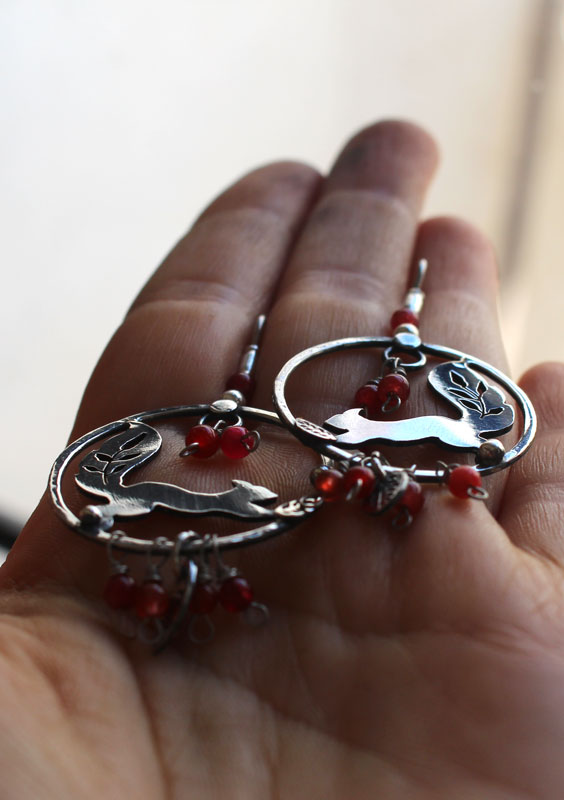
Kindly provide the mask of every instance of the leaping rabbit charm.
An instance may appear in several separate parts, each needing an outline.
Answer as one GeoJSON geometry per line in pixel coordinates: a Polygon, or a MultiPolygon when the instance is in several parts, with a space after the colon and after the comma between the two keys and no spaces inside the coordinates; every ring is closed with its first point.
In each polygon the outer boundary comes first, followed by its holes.
{"type": "Polygon", "coordinates": [[[107,502],[96,507],[106,522],[110,523],[114,517],[131,517],[148,514],[158,506],[183,513],[199,515],[212,514],[248,519],[271,519],[275,514],[265,505],[271,505],[277,499],[277,495],[264,487],[258,486],[242,480],[233,480],[231,490],[214,494],[192,492],[176,485],[152,481],[124,484],[124,476],[135,468],[139,467],[158,453],[162,443],[162,438],[156,429],[142,422],[130,422],[128,430],[113,436],[97,449],[89,453],[81,462],[75,480],[79,487],[88,493],[103,497],[107,502]]]}
{"type": "Polygon", "coordinates": [[[428,381],[432,388],[449,402],[458,411],[459,419],[436,415],[424,416],[393,421],[366,419],[361,408],[354,408],[333,416],[324,422],[324,426],[337,434],[337,444],[350,448],[364,447],[377,443],[404,445],[425,442],[433,442],[451,449],[477,452],[485,440],[510,430],[513,425],[515,416],[513,407],[507,403],[501,390],[487,384],[483,377],[472,369],[463,361],[441,362],[429,372],[428,381]]]}

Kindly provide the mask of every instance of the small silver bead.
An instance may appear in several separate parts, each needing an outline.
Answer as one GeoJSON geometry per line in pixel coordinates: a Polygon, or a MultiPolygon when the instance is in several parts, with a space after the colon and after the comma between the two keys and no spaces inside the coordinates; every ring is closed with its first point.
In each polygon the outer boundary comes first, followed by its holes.
{"type": "Polygon", "coordinates": [[[394,333],[393,337],[395,346],[403,350],[418,350],[422,345],[418,330],[415,326],[408,324],[398,326],[394,333]],[[408,328],[411,330],[402,330],[408,328]]]}
{"type": "Polygon", "coordinates": [[[240,403],[237,399],[233,397],[234,391],[230,391],[223,394],[222,398],[210,404],[210,409],[213,413],[220,414],[225,414],[235,412],[240,404],[240,403]]]}
{"type": "Polygon", "coordinates": [[[99,526],[103,518],[103,514],[99,508],[95,506],[90,505],[84,507],[79,513],[79,518],[85,527],[99,526]]]}
{"type": "Polygon", "coordinates": [[[506,451],[502,442],[497,439],[491,439],[481,444],[477,455],[477,462],[482,465],[487,466],[496,466],[502,461],[506,451]]]}
{"type": "Polygon", "coordinates": [[[87,505],[78,514],[83,529],[90,530],[109,530],[112,526],[114,521],[112,517],[106,516],[98,506],[92,505],[87,505]]]}
{"type": "Polygon", "coordinates": [[[417,326],[411,323],[402,323],[395,328],[393,332],[394,336],[400,333],[408,333],[418,335],[419,331],[417,326]]]}
{"type": "Polygon", "coordinates": [[[235,389],[230,389],[223,392],[222,398],[235,401],[238,405],[242,405],[245,401],[244,395],[239,391],[235,389]]]}

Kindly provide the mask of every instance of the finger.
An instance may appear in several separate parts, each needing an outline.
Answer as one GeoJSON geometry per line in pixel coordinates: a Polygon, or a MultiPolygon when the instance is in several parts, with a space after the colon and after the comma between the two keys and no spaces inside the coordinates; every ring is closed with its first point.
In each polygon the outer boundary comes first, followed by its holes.
{"type": "MultiPolygon", "coordinates": [[[[422,340],[461,351],[486,361],[504,372],[508,369],[499,324],[497,307],[498,273],[494,250],[486,237],[471,225],[455,218],[442,217],[427,221],[420,226],[415,249],[415,260],[426,258],[429,264],[425,286],[426,298],[420,321],[422,340]]],[[[493,514],[497,513],[506,475],[501,473],[484,481],[489,495],[488,505],[493,514]]],[[[409,400],[413,409],[428,407],[430,393],[426,380],[421,380],[409,400]]],[[[444,454],[443,459],[449,462],[465,460],[444,454]]]]}
{"type": "MultiPolygon", "coordinates": [[[[333,167],[320,196],[296,245],[272,310],[263,349],[260,398],[265,403],[271,392],[272,380],[283,363],[292,355],[307,346],[341,336],[379,333],[404,291],[420,207],[437,161],[436,147],[428,135],[413,124],[392,121],[377,124],[361,132],[347,144],[333,167]]],[[[326,369],[319,382],[304,378],[299,393],[319,395],[318,389],[327,389],[331,382],[331,375],[326,369]]]]}
{"type": "Polygon", "coordinates": [[[312,168],[297,163],[278,163],[256,170],[239,181],[213,202],[169,255],[138,296],[126,318],[108,345],[87,387],[73,436],[103,422],[145,409],[214,399],[235,368],[256,316],[266,309],[295,236],[317,190],[320,178],[312,168]]]}
{"type": "Polygon", "coordinates": [[[561,456],[564,451],[564,364],[548,363],[534,367],[523,376],[520,384],[529,397],[536,411],[538,419],[538,430],[534,441],[528,453],[512,467],[504,494],[499,520],[513,541],[522,548],[555,560],[561,565],[564,560],[564,541],[562,535],[562,518],[564,511],[564,461],[561,456]]]}
{"type": "MultiPolygon", "coordinates": [[[[179,404],[213,401],[223,389],[227,377],[234,371],[255,316],[267,307],[294,238],[318,188],[319,176],[312,168],[299,164],[282,162],[256,170],[239,181],[211,204],[146,285],[100,359],[85,393],[72,438],[104,423],[141,410],[179,404]]],[[[106,562],[102,551],[96,553],[56,520],[49,498],[45,497],[14,547],[3,574],[4,580],[30,582],[47,577],[67,583],[83,584],[85,573],[95,582],[97,575],[90,562],[106,562]]]]}
{"type": "Polygon", "coordinates": [[[455,218],[441,217],[426,221],[420,227],[415,248],[414,261],[425,257],[429,263],[424,289],[426,296],[420,322],[420,330],[424,340],[461,350],[487,361],[502,369],[506,369],[506,359],[500,331],[497,307],[498,285],[498,272],[494,250],[488,239],[472,225],[455,218]]]}

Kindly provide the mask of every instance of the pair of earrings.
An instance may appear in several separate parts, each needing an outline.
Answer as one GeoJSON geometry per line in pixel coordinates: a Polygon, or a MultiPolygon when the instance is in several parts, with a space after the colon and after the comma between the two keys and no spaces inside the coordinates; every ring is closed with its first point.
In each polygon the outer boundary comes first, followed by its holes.
{"type": "Polygon", "coordinates": [[[486,499],[481,477],[511,465],[532,443],[536,425],[534,409],[524,392],[496,368],[466,353],[421,341],[418,321],[424,299],[422,285],[428,263],[422,259],[403,306],[391,315],[389,336],[347,338],[319,344],[300,352],[284,365],[274,382],[275,413],[247,405],[252,395],[257,358],[265,317],[259,317],[250,344],[244,353],[238,371],[228,379],[223,395],[212,403],[164,408],[133,415],[93,430],[66,448],[53,465],[49,486],[56,511],[74,531],[107,547],[112,571],[104,592],[106,603],[114,611],[137,620],[135,632],[160,649],[177,630],[185,616],[190,614],[189,635],[195,641],[206,639],[214,628],[208,616],[219,607],[231,613],[242,613],[251,623],[267,619],[266,607],[256,602],[246,578],[223,563],[224,551],[250,546],[287,532],[329,503],[340,501],[360,504],[369,515],[390,514],[395,528],[406,528],[424,505],[424,484],[444,484],[456,498],[486,499]],[[258,448],[261,437],[254,424],[281,426],[320,455],[322,463],[310,475],[313,489],[283,503],[268,487],[233,478],[230,489],[215,493],[196,492],[179,485],[155,481],[125,482],[126,475],[158,456],[163,440],[154,423],[183,418],[197,420],[187,431],[178,458],[202,460],[223,457],[230,460],[244,459],[258,448]],[[351,407],[318,423],[293,414],[285,397],[288,378],[309,362],[332,353],[359,349],[380,352],[380,374],[357,388],[351,407]],[[182,531],[175,537],[139,538],[116,527],[116,519],[128,520],[152,513],[157,508],[191,516],[223,516],[254,523],[250,530],[222,535],[182,531]],[[437,461],[430,466],[396,466],[380,453],[379,446],[411,447],[425,443],[474,457],[474,465],[437,461]],[[453,413],[409,417],[402,412],[408,408],[412,379],[425,373],[427,384],[453,413]],[[74,513],[65,501],[62,488],[65,471],[80,456],[75,482],[82,491],[101,500],[74,513]],[[115,551],[146,555],[150,570],[140,583],[132,577],[128,566],[115,558],[115,551]],[[514,426],[517,409],[521,418],[518,442],[507,450],[498,437],[507,434],[514,426]]]}

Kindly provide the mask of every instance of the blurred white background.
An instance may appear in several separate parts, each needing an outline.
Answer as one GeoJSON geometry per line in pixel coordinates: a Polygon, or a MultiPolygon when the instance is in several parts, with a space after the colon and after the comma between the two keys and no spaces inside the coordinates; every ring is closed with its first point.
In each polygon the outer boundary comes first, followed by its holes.
{"type": "Polygon", "coordinates": [[[120,321],[134,293],[208,199],[243,172],[261,162],[287,157],[306,160],[325,170],[343,141],[358,128],[381,117],[404,116],[426,125],[440,142],[444,163],[425,212],[460,214],[483,228],[497,246],[503,279],[502,314],[515,372],[541,358],[563,358],[561,302],[564,280],[558,261],[564,239],[560,217],[564,180],[564,28],[562,3],[557,0],[424,0],[160,0],[2,0],[0,7],[0,92],[2,112],[1,240],[3,275],[1,326],[3,383],[0,397],[5,452],[0,475],[0,513],[26,518],[43,489],[51,462],[64,445],[84,385],[102,347],[120,321]]]}

